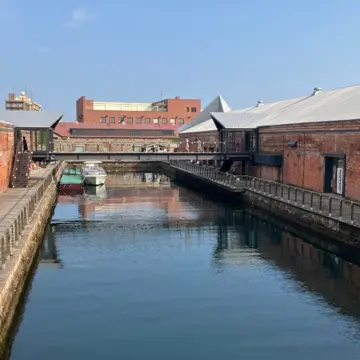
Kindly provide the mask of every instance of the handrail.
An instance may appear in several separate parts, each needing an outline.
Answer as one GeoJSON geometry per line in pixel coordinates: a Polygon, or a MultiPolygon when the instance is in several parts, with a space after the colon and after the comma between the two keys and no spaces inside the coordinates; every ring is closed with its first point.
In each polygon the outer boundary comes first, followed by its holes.
{"type": "Polygon", "coordinates": [[[358,227],[360,227],[360,202],[345,199],[339,196],[321,193],[314,191],[304,189],[274,181],[262,179],[245,175],[236,175],[220,172],[219,170],[186,162],[170,161],[170,165],[219,184],[233,190],[242,188],[244,190],[263,195],[281,202],[295,206],[326,217],[358,227]]]}
{"type": "Polygon", "coordinates": [[[44,174],[44,180],[39,182],[31,188],[24,190],[24,194],[22,195],[21,200],[24,204],[23,208],[14,206],[10,209],[8,213],[3,216],[2,221],[12,212],[11,222],[5,230],[0,231],[0,271],[3,269],[6,262],[14,253],[14,249],[19,245],[19,241],[26,225],[31,222],[37,207],[44,195],[47,189],[51,184],[62,167],[62,165],[59,161],[53,168],[44,174]]]}
{"type": "Polygon", "coordinates": [[[12,188],[14,185],[14,181],[16,177],[16,173],[17,167],[19,160],[20,155],[19,155],[22,151],[22,140],[20,139],[19,138],[16,144],[15,151],[13,158],[13,162],[12,166],[10,182],[12,188]]]}

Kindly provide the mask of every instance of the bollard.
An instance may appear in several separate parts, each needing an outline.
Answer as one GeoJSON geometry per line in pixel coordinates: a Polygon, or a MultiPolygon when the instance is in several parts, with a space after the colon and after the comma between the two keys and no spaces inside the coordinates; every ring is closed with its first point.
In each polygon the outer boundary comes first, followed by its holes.
{"type": "Polygon", "coordinates": [[[240,178],[237,177],[235,181],[235,188],[237,189],[241,189],[242,187],[242,186],[240,178]]]}

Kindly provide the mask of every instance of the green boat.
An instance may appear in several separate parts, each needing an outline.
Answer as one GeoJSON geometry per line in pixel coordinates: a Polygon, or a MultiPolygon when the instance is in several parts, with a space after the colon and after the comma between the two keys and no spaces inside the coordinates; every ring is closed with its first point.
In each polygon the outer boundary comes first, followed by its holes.
{"type": "Polygon", "coordinates": [[[84,183],[83,175],[81,169],[77,168],[65,168],[62,173],[62,175],[59,184],[59,190],[62,194],[77,193],[82,193],[83,191],[83,181],[84,183]]]}

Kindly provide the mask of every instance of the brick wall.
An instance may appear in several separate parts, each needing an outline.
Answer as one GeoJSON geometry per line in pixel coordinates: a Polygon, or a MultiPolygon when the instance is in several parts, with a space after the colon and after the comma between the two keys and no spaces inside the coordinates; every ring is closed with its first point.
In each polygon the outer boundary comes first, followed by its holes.
{"type": "Polygon", "coordinates": [[[202,146],[203,150],[207,150],[211,147],[215,147],[215,151],[219,144],[219,135],[218,131],[208,131],[210,132],[196,133],[190,133],[180,134],[180,151],[185,153],[186,149],[186,139],[189,139],[189,144],[190,152],[196,152],[197,150],[197,144],[196,142],[198,138],[202,142],[202,146]]]}
{"type": "MultiPolygon", "coordinates": [[[[360,120],[350,121],[279,126],[260,129],[260,152],[284,152],[284,161],[282,170],[279,174],[279,180],[289,184],[321,192],[323,191],[324,181],[324,155],[328,153],[339,154],[346,154],[345,183],[345,196],[354,199],[360,200],[360,163],[360,120]],[[287,145],[290,140],[297,140],[297,148],[292,148],[287,145]]],[[[266,167],[262,166],[252,170],[263,178],[274,180],[276,171],[274,167],[266,167]]]]}
{"type": "Polygon", "coordinates": [[[278,167],[274,167],[261,165],[259,166],[251,166],[249,169],[249,175],[256,177],[274,181],[282,181],[282,169],[278,167]]]}
{"type": "Polygon", "coordinates": [[[93,110],[94,100],[87,99],[84,96],[76,101],[76,120],[89,125],[96,125],[100,124],[100,117],[106,117],[106,121],[111,128],[110,118],[114,117],[117,124],[119,117],[132,117],[135,124],[135,118],[141,118],[144,126],[146,127],[145,119],[149,117],[152,125],[154,119],[159,119],[159,128],[162,124],[161,118],[166,118],[168,123],[170,123],[170,119],[175,119],[176,123],[175,127],[178,127],[188,123],[200,113],[201,107],[201,101],[198,99],[165,99],[164,101],[167,105],[167,111],[131,111],[99,110],[93,110]],[[191,111],[192,107],[196,109],[196,111],[191,111]],[[178,120],[182,119],[181,122],[178,120]]]}
{"type": "Polygon", "coordinates": [[[78,138],[74,137],[68,138],[62,138],[55,135],[54,138],[54,151],[69,152],[75,151],[75,146],[83,146],[84,151],[93,152],[133,152],[134,146],[141,146],[153,144],[158,144],[162,146],[165,146],[167,150],[174,151],[178,146],[177,142],[167,139],[131,139],[109,138],[78,138]]]}
{"type": "Polygon", "coordinates": [[[14,145],[14,130],[12,126],[0,123],[0,192],[1,192],[8,188],[13,157],[14,145]]]}

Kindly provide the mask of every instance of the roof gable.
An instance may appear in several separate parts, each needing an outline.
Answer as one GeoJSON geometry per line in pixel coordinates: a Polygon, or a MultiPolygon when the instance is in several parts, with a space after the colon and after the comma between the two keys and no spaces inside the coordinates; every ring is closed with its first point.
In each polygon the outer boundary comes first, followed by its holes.
{"type": "Polygon", "coordinates": [[[189,129],[198,125],[204,122],[212,119],[210,113],[213,112],[226,112],[231,111],[231,109],[221,95],[219,95],[211,101],[190,123],[186,124],[179,128],[179,133],[181,133],[185,131],[185,130],[189,130],[186,132],[192,132],[189,129]]]}

